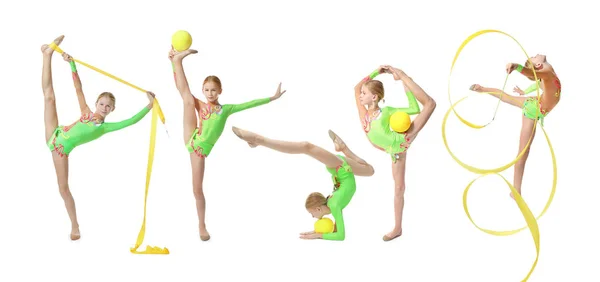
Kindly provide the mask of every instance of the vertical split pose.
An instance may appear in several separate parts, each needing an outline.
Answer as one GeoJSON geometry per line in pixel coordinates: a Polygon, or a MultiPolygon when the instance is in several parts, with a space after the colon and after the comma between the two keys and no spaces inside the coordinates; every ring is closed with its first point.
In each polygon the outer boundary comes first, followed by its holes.
{"type": "MultiPolygon", "coordinates": [[[[527,90],[523,91],[517,87],[513,90],[522,96],[536,90],[539,86],[543,92],[540,96],[540,100],[536,97],[523,97],[513,96],[506,93],[499,89],[485,87],[475,84],[470,87],[471,91],[482,92],[487,92],[508,104],[520,108],[523,114],[521,131],[520,135],[519,154],[527,145],[531,138],[532,142],[535,135],[533,128],[536,121],[540,120],[542,127],[547,114],[559,103],[561,96],[561,83],[551,64],[548,63],[545,55],[538,54],[526,62],[525,66],[515,63],[509,63],[506,68],[508,74],[516,70],[532,81],[536,79],[529,63],[531,61],[536,74],[539,81],[535,81],[527,90]]],[[[514,166],[514,187],[521,195],[521,189],[525,166],[531,147],[530,145],[514,166]]],[[[514,197],[511,192],[511,197],[514,197]]]]}
{"type": "Polygon", "coordinates": [[[335,225],[334,232],[322,234],[313,232],[305,232],[300,234],[302,239],[321,239],[341,241],[345,239],[345,226],[343,216],[343,210],[349,203],[353,197],[356,190],[356,185],[355,176],[371,176],[375,173],[373,167],[365,161],[357,156],[348,148],[343,140],[330,130],[329,135],[335,146],[335,150],[344,154],[344,156],[334,154],[326,150],[307,141],[299,142],[286,141],[271,139],[249,131],[233,127],[234,133],[241,139],[245,141],[252,147],[263,146],[287,154],[305,154],[317,160],[326,167],[327,171],[331,174],[333,183],[333,190],[332,194],[326,197],[323,194],[316,192],[311,193],[306,200],[305,209],[315,218],[321,219],[324,215],[330,214],[334,217],[335,225]]]}
{"type": "Polygon", "coordinates": [[[410,145],[429,120],[436,106],[435,101],[410,77],[401,70],[387,65],[379,68],[369,76],[360,81],[355,87],[355,97],[360,119],[367,137],[373,146],[389,154],[392,160],[392,171],[395,187],[394,207],[395,211],[395,228],[383,237],[383,241],[390,241],[402,235],[402,220],[404,204],[406,155],[410,145]],[[391,73],[396,81],[402,80],[409,103],[409,108],[400,108],[388,107],[381,108],[377,105],[384,97],[384,88],[381,82],[373,79],[377,74],[391,73]],[[396,111],[402,111],[410,115],[418,114],[406,131],[401,133],[393,131],[390,127],[390,118],[396,111]],[[420,109],[417,99],[423,106],[423,110],[420,109]]]}
{"type": "MultiPolygon", "coordinates": [[[[69,125],[59,125],[53,85],[51,65],[54,50],[49,44],[45,44],[40,47],[43,54],[42,86],[44,97],[45,138],[47,145],[51,151],[54,164],[60,193],[64,201],[72,226],[70,237],[74,240],[80,239],[80,232],[76,214],[75,203],[68,184],[68,157],[72,150],[78,146],[95,140],[107,133],[119,130],[137,123],[148,113],[153,106],[154,94],[151,92],[147,92],[149,104],[129,119],[118,122],[105,122],[105,118],[115,109],[115,98],[112,93],[104,92],[99,95],[95,103],[96,111],[92,112],[86,102],[79,76],[77,72],[75,63],[68,54],[63,53],[63,59],[70,63],[72,75],[81,113],[80,119],[69,125]]],[[[61,35],[53,41],[52,45],[59,46],[65,37],[61,35]]],[[[94,162],[86,165],[95,166],[94,162]]]]}
{"type": "Polygon", "coordinates": [[[190,156],[192,171],[193,191],[196,201],[197,212],[199,220],[199,231],[201,240],[206,241],[210,239],[210,235],[206,228],[205,217],[206,204],[203,189],[203,183],[206,159],[222,134],[228,117],[235,113],[263,105],[280,98],[287,91],[281,91],[281,82],[272,97],[262,98],[239,104],[220,104],[218,99],[222,91],[220,79],[215,76],[207,76],[203,83],[202,90],[207,102],[203,102],[192,95],[181,61],[188,55],[197,53],[196,50],[189,49],[178,53],[173,47],[169,53],[169,58],[172,62],[176,86],[183,100],[183,138],[190,156]]]}

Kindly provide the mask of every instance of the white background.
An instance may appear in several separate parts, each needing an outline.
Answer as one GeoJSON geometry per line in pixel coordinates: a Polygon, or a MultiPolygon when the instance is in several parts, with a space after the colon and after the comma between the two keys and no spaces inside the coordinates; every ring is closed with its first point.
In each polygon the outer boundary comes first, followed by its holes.
{"type": "MultiPolygon", "coordinates": [[[[109,279],[144,281],[232,281],[236,279],[268,281],[344,280],[377,281],[519,281],[525,277],[536,255],[529,231],[501,238],[481,233],[467,220],[462,207],[463,187],[476,176],[457,165],[444,148],[441,133],[442,118],[449,106],[447,87],[451,60],[462,40],[480,29],[499,29],[517,37],[530,55],[546,54],[560,76],[564,89],[562,101],[544,122],[558,157],[558,191],[549,212],[540,220],[541,258],[530,281],[598,281],[598,183],[591,168],[598,168],[596,141],[587,133],[595,124],[598,95],[594,80],[598,62],[592,9],[577,1],[504,1],[487,2],[375,1],[348,2],[180,1],[145,4],[122,1],[21,1],[3,2],[0,14],[3,40],[1,119],[3,168],[0,179],[0,281],[105,281],[109,279]],[[170,256],[130,255],[141,223],[151,115],[128,129],[113,133],[76,149],[70,157],[70,185],[77,207],[82,237],[77,243],[69,240],[70,223],[58,191],[51,155],[44,141],[41,46],[61,34],[66,35],[61,48],[81,60],[156,93],[166,116],[170,139],[160,125],[149,199],[146,244],[170,248],[170,256]],[[357,117],[353,95],[354,84],[382,63],[402,68],[437,101],[438,108],[408,153],[404,236],[386,244],[380,238],[393,228],[393,184],[389,157],[369,145],[357,117]],[[197,53],[183,61],[193,93],[200,96],[203,77],[217,74],[225,85],[220,103],[237,103],[273,95],[280,80],[287,92],[279,101],[232,116],[206,164],[207,225],[213,238],[208,242],[199,241],[188,154],[182,140],[182,103],[174,85],[167,54],[172,33],[181,28],[191,32],[197,53]],[[262,148],[251,149],[231,133],[232,124],[277,139],[308,141],[333,150],[326,130],[333,129],[360,156],[375,166],[375,176],[358,179],[357,193],[344,213],[348,233],[344,242],[299,240],[298,232],[310,230],[314,221],[303,207],[306,195],[314,191],[330,193],[330,177],[322,165],[305,156],[288,156],[262,148]]],[[[448,125],[450,146],[463,161],[480,167],[501,166],[516,157],[521,119],[521,110],[501,104],[495,123],[481,131],[470,130],[451,115],[448,125]]],[[[461,54],[452,79],[452,101],[469,94],[468,87],[473,83],[502,88],[505,63],[527,60],[516,44],[508,38],[495,34],[479,37],[461,54]]],[[[481,226],[499,230],[523,226],[524,221],[501,179],[492,177],[479,181],[470,197],[472,215],[481,226]]],[[[549,194],[552,177],[549,149],[539,128],[526,168],[522,194],[535,214],[539,214],[549,194]]],[[[109,116],[108,121],[127,119],[148,103],[143,93],[79,65],[79,71],[90,106],[101,91],[112,91],[117,97],[116,111],[109,116]]],[[[71,124],[79,115],[68,64],[56,55],[52,62],[60,124],[71,124]]],[[[473,122],[484,123],[491,119],[497,99],[479,96],[459,107],[459,111],[473,122]]],[[[401,107],[408,104],[401,88],[389,75],[378,77],[386,84],[386,105],[401,107]]],[[[518,84],[523,90],[531,83],[515,74],[510,76],[507,90],[518,84]]],[[[512,181],[512,167],[502,174],[512,181]]]]}

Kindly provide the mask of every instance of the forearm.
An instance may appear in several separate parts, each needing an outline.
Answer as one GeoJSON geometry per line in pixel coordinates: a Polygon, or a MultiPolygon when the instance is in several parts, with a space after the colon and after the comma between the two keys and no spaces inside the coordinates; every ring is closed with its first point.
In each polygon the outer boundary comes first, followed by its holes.
{"type": "Polygon", "coordinates": [[[78,90],[82,90],[82,84],[77,71],[76,66],[74,61],[69,61],[70,65],[75,89],[78,90]]]}
{"type": "Polygon", "coordinates": [[[357,85],[355,86],[355,90],[360,90],[364,84],[368,81],[373,79],[380,74],[379,70],[375,70],[370,74],[359,81],[357,85]]]}
{"type": "Polygon", "coordinates": [[[528,94],[535,91],[539,88],[539,81],[536,81],[535,83],[531,85],[526,89],[523,92],[526,94],[528,94]]]}
{"type": "Polygon", "coordinates": [[[267,104],[271,102],[273,98],[269,97],[270,98],[265,98],[257,99],[240,104],[234,105],[231,112],[232,114],[238,112],[253,108],[259,106],[267,104]]]}
{"type": "Polygon", "coordinates": [[[343,232],[338,231],[336,232],[322,234],[322,239],[326,240],[339,241],[343,241],[345,238],[345,233],[343,232]]]}
{"type": "Polygon", "coordinates": [[[145,116],[150,110],[151,106],[146,106],[140,111],[132,117],[126,120],[114,123],[107,123],[106,126],[106,131],[109,132],[116,131],[127,127],[137,123],[138,122],[145,117],[145,116]]]}

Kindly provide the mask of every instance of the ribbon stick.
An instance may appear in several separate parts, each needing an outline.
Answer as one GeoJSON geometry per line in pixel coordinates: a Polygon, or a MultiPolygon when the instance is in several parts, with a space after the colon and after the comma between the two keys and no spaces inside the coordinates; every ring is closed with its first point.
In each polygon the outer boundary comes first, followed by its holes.
{"type": "MultiPolygon", "coordinates": [[[[159,117],[164,126],[165,122],[164,115],[157,99],[155,97],[153,104],[151,127],[150,141],[148,161],[145,186],[144,209],[143,222],[136,241],[135,247],[131,248],[129,252],[136,254],[169,254],[168,248],[161,248],[147,245],[146,250],[140,251],[138,249],[141,245],[145,236],[146,222],[146,212],[147,200],[154,156],[157,120],[159,117]]],[[[73,58],[74,61],[89,68],[116,80],[140,91],[146,93],[147,91],[135,85],[95,67],[79,60],[73,58]]],[[[61,54],[65,52],[53,42],[48,46],[61,54]]]]}
{"type": "MultiPolygon", "coordinates": [[[[481,30],[469,36],[459,47],[452,62],[448,84],[448,95],[451,106],[445,115],[442,124],[442,136],[446,149],[453,159],[462,167],[472,172],[481,175],[468,184],[463,193],[463,207],[466,214],[473,225],[480,230],[488,234],[499,236],[506,236],[515,234],[527,228],[529,229],[533,239],[536,251],[536,258],[527,275],[522,281],[527,281],[533,272],[538,262],[540,249],[540,235],[537,220],[546,213],[553,199],[555,193],[557,181],[557,168],[556,159],[552,145],[548,136],[543,126],[541,128],[544,134],[549,147],[552,160],[553,172],[553,181],[550,195],[545,206],[540,214],[536,218],[532,213],[527,204],[511,183],[502,176],[499,173],[514,165],[525,153],[531,144],[537,123],[534,124],[531,136],[527,144],[514,160],[502,166],[495,168],[478,168],[467,164],[458,159],[454,153],[450,150],[446,136],[446,125],[449,114],[453,112],[458,119],[464,124],[475,129],[481,129],[492,123],[490,122],[485,125],[477,125],[468,121],[460,116],[455,109],[457,105],[468,97],[463,97],[455,103],[452,102],[450,92],[450,78],[455,64],[463,48],[473,39],[481,35],[489,33],[498,33],[507,36],[516,42],[524,53],[528,60],[530,58],[519,42],[512,36],[504,32],[496,30],[481,30]],[[482,177],[493,174],[499,176],[503,179],[511,191],[527,225],[518,229],[505,231],[497,231],[480,228],[472,219],[468,209],[467,200],[468,191],[475,181],[482,177]]],[[[536,73],[532,66],[535,81],[539,80],[536,73]]],[[[501,96],[504,92],[508,75],[503,86],[501,96]]],[[[538,87],[537,92],[538,101],[540,97],[540,92],[538,87]]],[[[495,112],[492,121],[495,119],[496,114],[495,112]]]]}

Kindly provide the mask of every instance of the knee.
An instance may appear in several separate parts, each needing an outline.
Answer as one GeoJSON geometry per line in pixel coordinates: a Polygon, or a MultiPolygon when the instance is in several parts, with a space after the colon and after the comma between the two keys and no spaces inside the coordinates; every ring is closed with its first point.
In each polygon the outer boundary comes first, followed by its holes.
{"type": "Polygon", "coordinates": [[[204,200],[203,188],[202,185],[196,185],[193,190],[194,196],[196,200],[204,200]]]}
{"type": "Polygon", "coordinates": [[[47,104],[48,103],[54,103],[55,101],[55,96],[53,92],[51,91],[44,91],[44,98],[47,104]]]}
{"type": "Polygon", "coordinates": [[[315,146],[315,145],[307,141],[304,141],[302,142],[301,143],[302,146],[301,146],[303,150],[308,151],[312,150],[315,146]]]}
{"type": "Polygon", "coordinates": [[[405,185],[402,185],[399,184],[395,185],[395,196],[398,197],[403,197],[405,192],[405,185]]]}
{"type": "Polygon", "coordinates": [[[190,107],[194,107],[195,109],[195,98],[193,97],[188,97],[186,96],[183,100],[184,106],[190,107]]]}
{"type": "Polygon", "coordinates": [[[68,184],[66,183],[59,182],[59,191],[61,195],[61,197],[65,198],[70,196],[71,193],[70,192],[68,184]]]}
{"type": "Polygon", "coordinates": [[[365,176],[373,176],[375,172],[374,167],[370,165],[368,165],[367,175],[365,176]]]}

